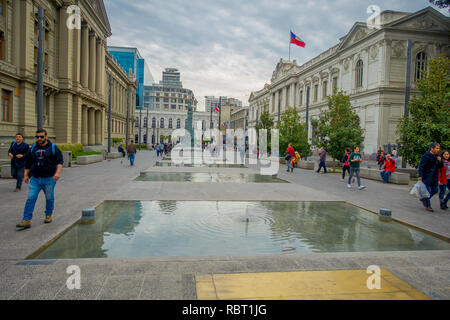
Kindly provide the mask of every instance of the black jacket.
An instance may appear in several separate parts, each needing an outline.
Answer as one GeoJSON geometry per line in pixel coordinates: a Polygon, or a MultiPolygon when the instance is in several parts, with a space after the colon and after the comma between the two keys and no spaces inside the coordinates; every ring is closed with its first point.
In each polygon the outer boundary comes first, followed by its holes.
{"type": "Polygon", "coordinates": [[[14,156],[11,160],[11,166],[18,168],[22,168],[26,166],[25,165],[26,160],[29,150],[29,145],[24,142],[23,142],[19,144],[18,145],[16,141],[12,142],[10,147],[8,151],[8,155],[10,153],[14,155],[14,156]],[[15,156],[21,153],[24,157],[20,159],[15,156]]]}
{"type": "Polygon", "coordinates": [[[26,169],[30,169],[30,176],[38,178],[46,178],[53,177],[56,172],[57,166],[59,164],[63,165],[63,155],[59,149],[55,144],[54,149],[54,154],[52,148],[52,143],[49,139],[46,147],[40,147],[37,143],[34,148],[34,150],[32,146],[26,160],[26,169]]]}
{"type": "Polygon", "coordinates": [[[423,183],[427,185],[434,186],[438,186],[438,168],[442,167],[442,163],[437,160],[438,155],[435,155],[428,150],[421,158],[418,170],[419,177],[422,178],[423,183]]]}

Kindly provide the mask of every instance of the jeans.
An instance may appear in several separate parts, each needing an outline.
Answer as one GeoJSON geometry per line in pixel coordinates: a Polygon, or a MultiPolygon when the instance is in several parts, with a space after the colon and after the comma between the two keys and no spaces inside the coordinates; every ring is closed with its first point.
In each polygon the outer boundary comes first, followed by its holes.
{"type": "Polygon", "coordinates": [[[28,221],[32,219],[32,217],[36,201],[41,190],[43,190],[46,198],[46,208],[45,212],[46,216],[50,216],[53,214],[54,206],[54,190],[56,183],[53,179],[53,177],[45,178],[39,178],[31,177],[29,185],[29,189],[28,198],[25,205],[24,212],[23,220],[28,221]]]}
{"type": "Polygon", "coordinates": [[[318,174],[323,166],[324,169],[324,173],[327,173],[327,170],[325,161],[320,161],[318,171],[317,170],[318,174]]]}
{"type": "Polygon", "coordinates": [[[134,165],[135,158],[135,154],[134,153],[130,153],[129,156],[130,164],[133,165],[134,165]]]}
{"type": "Polygon", "coordinates": [[[343,166],[342,180],[343,179],[345,179],[345,177],[346,172],[347,170],[349,175],[350,173],[350,167],[348,166],[343,166]]]}
{"type": "Polygon", "coordinates": [[[389,178],[392,173],[391,171],[384,171],[380,172],[381,177],[385,183],[389,183],[389,178]]]}
{"type": "Polygon", "coordinates": [[[360,172],[360,168],[352,168],[351,166],[350,171],[350,175],[348,180],[348,184],[350,184],[351,186],[351,181],[353,177],[354,173],[356,173],[358,184],[358,186],[361,186],[360,172]]]}
{"type": "Polygon", "coordinates": [[[449,192],[445,198],[444,198],[446,190],[448,189],[450,191],[450,183],[449,181],[447,185],[441,185],[439,186],[440,190],[439,197],[441,204],[442,205],[446,206],[450,198],[450,192],[449,192]]]}
{"type": "Polygon", "coordinates": [[[24,177],[24,172],[25,168],[24,167],[20,168],[18,168],[12,165],[11,168],[11,174],[17,181],[16,185],[16,189],[21,189],[22,184],[24,177]]]}
{"type": "Polygon", "coordinates": [[[427,207],[431,207],[431,198],[436,194],[439,192],[439,188],[436,184],[436,186],[433,186],[426,184],[425,185],[430,194],[430,197],[428,198],[423,198],[424,202],[427,207]]]}

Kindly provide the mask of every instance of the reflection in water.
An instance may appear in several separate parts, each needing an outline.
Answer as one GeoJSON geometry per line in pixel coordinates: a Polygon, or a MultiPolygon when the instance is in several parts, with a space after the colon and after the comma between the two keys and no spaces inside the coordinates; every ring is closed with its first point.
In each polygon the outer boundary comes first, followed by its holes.
{"type": "Polygon", "coordinates": [[[169,161],[157,161],[154,166],[157,167],[200,167],[221,168],[247,168],[247,166],[243,164],[217,164],[197,163],[187,163],[179,164],[173,163],[169,161]]]}
{"type": "Polygon", "coordinates": [[[344,203],[324,202],[238,202],[216,201],[107,201],[97,208],[96,223],[92,225],[77,225],[39,255],[39,259],[122,257],[178,256],[226,255],[316,252],[388,251],[405,250],[450,250],[450,244],[428,235],[395,222],[380,222],[377,215],[344,203]]]}
{"type": "Polygon", "coordinates": [[[192,172],[145,172],[135,179],[135,181],[170,182],[192,182],[199,183],[203,182],[226,183],[287,183],[287,182],[271,176],[258,174],[236,173],[214,173],[192,172]]]}

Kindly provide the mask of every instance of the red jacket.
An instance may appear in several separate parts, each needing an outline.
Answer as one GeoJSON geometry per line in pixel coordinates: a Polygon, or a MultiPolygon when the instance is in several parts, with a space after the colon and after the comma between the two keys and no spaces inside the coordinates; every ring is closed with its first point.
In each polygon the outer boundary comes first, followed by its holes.
{"type": "Polygon", "coordinates": [[[394,171],[395,173],[395,166],[396,168],[395,160],[391,159],[390,160],[386,160],[385,166],[385,170],[383,171],[389,171],[393,173],[394,171]]]}
{"type": "Polygon", "coordinates": [[[448,181],[446,177],[446,168],[445,166],[443,167],[438,169],[438,177],[439,183],[444,185],[448,184],[448,181]]]}
{"type": "Polygon", "coordinates": [[[293,147],[292,146],[288,148],[286,152],[286,154],[289,153],[291,157],[291,158],[295,158],[295,151],[293,147]]]}

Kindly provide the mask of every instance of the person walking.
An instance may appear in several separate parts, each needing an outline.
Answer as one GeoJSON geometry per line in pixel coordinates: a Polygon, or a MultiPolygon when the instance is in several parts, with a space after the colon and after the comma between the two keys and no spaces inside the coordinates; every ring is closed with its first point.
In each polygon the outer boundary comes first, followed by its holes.
{"type": "Polygon", "coordinates": [[[384,171],[380,172],[381,178],[382,178],[384,183],[389,183],[389,178],[392,173],[395,172],[396,167],[396,163],[394,159],[392,158],[390,154],[389,153],[386,157],[385,165],[384,166],[384,171]]]}
{"type": "Polygon", "coordinates": [[[18,192],[21,190],[23,179],[24,179],[25,163],[29,150],[29,145],[23,142],[23,136],[21,133],[17,133],[15,139],[12,143],[8,151],[8,155],[11,159],[11,174],[16,180],[16,187],[14,192],[18,192]]]}
{"type": "Polygon", "coordinates": [[[342,177],[341,181],[345,181],[345,177],[347,171],[349,175],[350,173],[350,165],[349,161],[351,152],[351,149],[350,148],[346,148],[345,153],[341,161],[343,168],[342,177]]]}
{"type": "Polygon", "coordinates": [[[52,217],[54,209],[54,190],[57,182],[60,178],[63,165],[63,156],[58,147],[49,140],[46,130],[41,129],[36,131],[36,137],[37,141],[31,148],[29,153],[26,158],[25,166],[24,179],[25,183],[29,184],[29,189],[28,198],[26,202],[22,221],[16,226],[20,231],[31,227],[31,222],[33,213],[38,196],[41,190],[44,192],[46,199],[46,206],[44,223],[48,224],[52,222],[52,217]]]}
{"type": "Polygon", "coordinates": [[[137,154],[137,149],[136,145],[132,139],[130,143],[128,146],[127,151],[130,162],[131,167],[132,166],[134,165],[135,158],[136,152],[137,154]]]}
{"type": "Polygon", "coordinates": [[[365,188],[366,187],[361,185],[360,172],[360,165],[362,162],[362,157],[360,153],[360,149],[358,145],[354,148],[354,152],[350,154],[349,163],[350,161],[350,173],[348,181],[348,187],[350,190],[351,186],[351,181],[354,174],[356,174],[358,185],[358,189],[361,190],[365,188]]]}
{"type": "Polygon", "coordinates": [[[440,145],[437,143],[431,143],[430,148],[421,158],[418,170],[419,177],[418,180],[423,182],[427,189],[430,194],[430,198],[424,198],[420,199],[420,200],[428,212],[434,212],[431,206],[431,198],[439,191],[438,180],[439,168],[442,167],[441,157],[439,155],[440,149],[440,145]]]}
{"type": "Polygon", "coordinates": [[[319,167],[317,171],[317,173],[320,173],[322,167],[324,168],[324,172],[325,174],[327,173],[326,162],[325,163],[327,154],[324,148],[325,147],[321,147],[319,152],[319,156],[320,160],[319,167]]]}
{"type": "Polygon", "coordinates": [[[440,208],[443,210],[449,209],[447,205],[450,198],[450,153],[448,151],[444,151],[441,155],[442,159],[442,168],[439,169],[439,178],[438,176],[440,192],[439,194],[440,204],[440,208]],[[445,198],[445,194],[446,190],[449,190],[449,192],[445,198]]]}
{"type": "Polygon", "coordinates": [[[285,159],[287,164],[287,171],[288,173],[291,169],[291,172],[293,172],[293,168],[291,164],[291,159],[295,158],[295,151],[291,144],[289,142],[288,146],[288,150],[287,148],[286,153],[285,159]]]}

